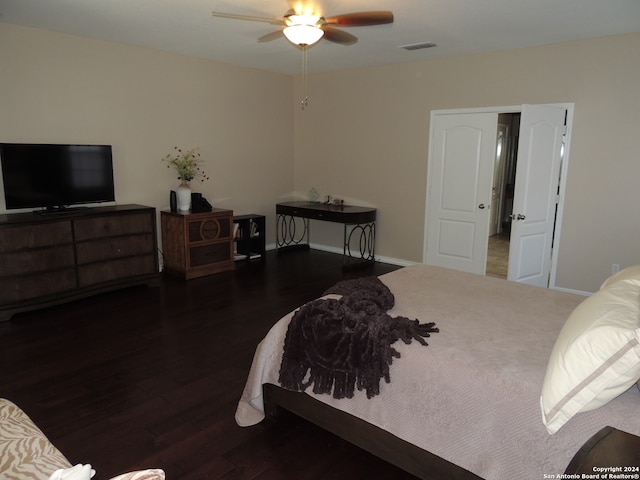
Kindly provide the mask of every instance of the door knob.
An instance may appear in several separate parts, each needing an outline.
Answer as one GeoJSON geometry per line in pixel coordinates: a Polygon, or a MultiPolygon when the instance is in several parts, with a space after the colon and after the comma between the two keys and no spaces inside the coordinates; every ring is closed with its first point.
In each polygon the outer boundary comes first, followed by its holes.
{"type": "Polygon", "coordinates": [[[518,219],[516,220],[524,220],[526,218],[525,215],[521,214],[518,214],[516,218],[518,219]]]}
{"type": "Polygon", "coordinates": [[[485,207],[485,205],[483,204],[481,204],[477,207],[480,209],[484,209],[485,207]]]}

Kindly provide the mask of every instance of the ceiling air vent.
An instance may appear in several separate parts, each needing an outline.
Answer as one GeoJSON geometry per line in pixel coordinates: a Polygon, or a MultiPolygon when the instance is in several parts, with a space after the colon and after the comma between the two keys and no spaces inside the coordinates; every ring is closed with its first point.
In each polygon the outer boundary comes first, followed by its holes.
{"type": "Polygon", "coordinates": [[[423,43],[419,43],[404,45],[403,45],[399,47],[409,51],[432,48],[437,46],[437,44],[433,42],[421,42],[423,43]]]}

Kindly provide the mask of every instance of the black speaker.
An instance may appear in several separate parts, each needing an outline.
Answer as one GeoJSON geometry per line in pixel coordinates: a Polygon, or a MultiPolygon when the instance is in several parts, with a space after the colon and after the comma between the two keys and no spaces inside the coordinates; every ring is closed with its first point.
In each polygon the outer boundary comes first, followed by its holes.
{"type": "Polygon", "coordinates": [[[177,199],[176,192],[172,190],[171,192],[170,190],[170,208],[171,212],[177,212],[177,199]]]}

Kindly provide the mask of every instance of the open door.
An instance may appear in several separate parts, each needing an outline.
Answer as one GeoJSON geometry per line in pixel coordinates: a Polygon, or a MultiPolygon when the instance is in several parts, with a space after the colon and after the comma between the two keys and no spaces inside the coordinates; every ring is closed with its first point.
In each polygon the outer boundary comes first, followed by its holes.
{"type": "Polygon", "coordinates": [[[424,263],[485,275],[490,219],[492,182],[495,165],[498,113],[510,113],[521,112],[519,141],[513,204],[512,218],[508,280],[548,287],[553,264],[552,251],[554,236],[559,236],[555,218],[561,221],[562,205],[559,201],[560,169],[566,170],[566,159],[562,159],[562,144],[565,131],[565,119],[572,120],[572,106],[568,105],[542,105],[463,111],[457,110],[432,112],[432,119],[427,186],[424,263]]]}
{"type": "Polygon", "coordinates": [[[559,184],[562,155],[562,144],[565,127],[566,109],[543,105],[524,105],[522,111],[513,207],[509,257],[508,279],[533,285],[548,287],[559,184]]]}
{"type": "Polygon", "coordinates": [[[491,194],[496,147],[497,127],[497,113],[434,114],[432,130],[432,143],[428,177],[427,221],[425,263],[484,275],[486,270],[487,243],[490,218],[491,194]]]}

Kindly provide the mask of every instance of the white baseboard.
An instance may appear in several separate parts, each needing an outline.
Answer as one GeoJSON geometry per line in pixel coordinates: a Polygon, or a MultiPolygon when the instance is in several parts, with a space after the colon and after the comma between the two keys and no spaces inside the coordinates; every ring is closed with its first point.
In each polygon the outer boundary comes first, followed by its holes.
{"type": "MultiPolygon", "coordinates": [[[[376,262],[387,263],[392,265],[403,266],[410,266],[419,263],[406,260],[383,256],[376,255],[375,258],[376,262]]],[[[313,249],[341,255],[343,254],[342,248],[334,247],[321,244],[311,243],[310,242],[309,247],[313,249]]],[[[277,249],[276,244],[269,244],[265,247],[267,251],[277,249]]]]}
{"type": "Polygon", "coordinates": [[[594,293],[583,291],[570,289],[558,287],[552,287],[553,290],[559,291],[561,292],[575,294],[583,296],[590,296],[594,293]]]}
{"type": "MultiPolygon", "coordinates": [[[[413,262],[401,259],[396,259],[396,258],[380,256],[376,255],[375,258],[376,262],[386,263],[399,266],[409,266],[417,264],[417,262],[413,262]]],[[[314,249],[342,255],[343,253],[342,248],[334,247],[318,244],[310,243],[310,248],[314,249]]]]}

